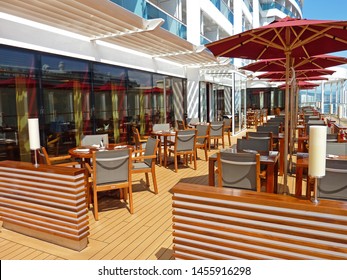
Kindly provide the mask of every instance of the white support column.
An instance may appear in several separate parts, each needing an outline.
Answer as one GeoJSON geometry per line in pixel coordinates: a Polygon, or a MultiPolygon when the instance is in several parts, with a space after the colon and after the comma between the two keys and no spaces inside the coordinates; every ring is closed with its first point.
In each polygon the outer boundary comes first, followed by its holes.
{"type": "Polygon", "coordinates": [[[187,41],[191,42],[191,43],[196,45],[200,45],[200,24],[201,20],[200,18],[201,16],[200,1],[192,0],[187,0],[186,3],[187,24],[187,41]]]}
{"type": "Polygon", "coordinates": [[[198,78],[200,77],[199,72],[199,68],[187,68],[187,106],[187,113],[189,118],[198,117],[199,113],[199,83],[200,79],[198,78]]]}

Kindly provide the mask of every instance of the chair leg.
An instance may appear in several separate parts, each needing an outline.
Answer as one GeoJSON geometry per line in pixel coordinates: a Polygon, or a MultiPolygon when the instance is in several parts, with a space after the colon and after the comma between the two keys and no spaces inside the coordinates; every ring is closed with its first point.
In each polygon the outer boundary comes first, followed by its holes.
{"type": "Polygon", "coordinates": [[[148,172],[145,172],[146,184],[148,188],[150,185],[149,179],[148,172]]]}
{"type": "Polygon", "coordinates": [[[197,168],[197,164],[196,157],[194,154],[195,153],[191,154],[191,157],[194,157],[193,162],[194,160],[194,170],[198,169],[197,168]]]}
{"type": "Polygon", "coordinates": [[[154,189],[155,194],[158,194],[157,180],[156,179],[155,167],[153,167],[151,173],[152,173],[152,177],[154,189]]]}
{"type": "Polygon", "coordinates": [[[175,155],[174,160],[175,170],[176,174],[178,170],[178,158],[177,157],[179,156],[175,155]]]}
{"type": "Polygon", "coordinates": [[[97,192],[93,187],[93,207],[95,220],[98,220],[98,203],[97,192]]]}
{"type": "Polygon", "coordinates": [[[132,185],[131,182],[128,188],[127,187],[128,191],[125,192],[129,193],[129,205],[130,213],[132,214],[134,213],[133,206],[133,202],[132,189],[132,185]]]}
{"type": "Polygon", "coordinates": [[[229,129],[227,133],[228,133],[228,136],[229,146],[231,146],[231,134],[229,129]]]}
{"type": "Polygon", "coordinates": [[[205,160],[206,162],[208,158],[207,151],[207,147],[206,146],[204,147],[205,153],[205,160]]]}

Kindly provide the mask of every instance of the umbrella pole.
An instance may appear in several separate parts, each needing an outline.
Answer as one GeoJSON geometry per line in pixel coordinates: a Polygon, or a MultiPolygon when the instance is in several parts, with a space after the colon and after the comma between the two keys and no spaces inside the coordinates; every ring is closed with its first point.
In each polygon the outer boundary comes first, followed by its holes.
{"type": "Polygon", "coordinates": [[[287,194],[287,183],[288,153],[288,146],[289,126],[289,104],[290,100],[289,83],[289,78],[290,60],[291,54],[290,56],[290,51],[286,51],[286,79],[285,100],[285,121],[284,142],[284,154],[283,158],[284,162],[284,166],[283,183],[284,181],[283,192],[285,194],[287,194]]]}
{"type": "Polygon", "coordinates": [[[293,103],[294,95],[294,91],[293,84],[294,86],[294,81],[291,81],[290,96],[290,114],[289,133],[290,136],[289,141],[289,167],[288,169],[290,174],[292,174],[292,161],[293,143],[293,116],[294,116],[293,112],[294,106],[293,107],[294,101],[293,103]]]}

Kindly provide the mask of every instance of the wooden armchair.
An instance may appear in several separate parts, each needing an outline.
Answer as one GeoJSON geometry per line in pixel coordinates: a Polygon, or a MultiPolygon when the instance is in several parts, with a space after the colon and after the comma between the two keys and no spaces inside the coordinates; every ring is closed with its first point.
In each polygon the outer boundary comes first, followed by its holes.
{"type": "Polygon", "coordinates": [[[197,131],[196,142],[196,149],[204,149],[205,155],[205,161],[207,161],[208,157],[207,153],[209,140],[210,126],[207,124],[198,124],[196,127],[197,131]]]}
{"type": "Polygon", "coordinates": [[[146,146],[147,139],[141,137],[141,136],[138,130],[134,125],[132,128],[132,129],[135,148],[135,156],[142,155],[143,152],[146,146]]]}
{"type": "Polygon", "coordinates": [[[132,215],[134,211],[133,208],[132,183],[131,175],[132,163],[131,157],[132,155],[132,149],[120,149],[116,150],[94,151],[92,158],[92,165],[86,163],[86,167],[90,174],[90,186],[93,195],[92,200],[95,220],[99,219],[98,212],[99,214],[98,199],[98,193],[101,192],[119,189],[120,190],[125,201],[129,198],[129,210],[132,215]]]}
{"type": "Polygon", "coordinates": [[[186,128],[185,122],[182,120],[176,120],[176,129],[179,130],[185,130],[186,128]]]}
{"type": "Polygon", "coordinates": [[[50,157],[45,147],[41,147],[39,154],[40,162],[44,164],[51,165],[74,167],[80,167],[80,163],[78,161],[74,161],[71,155],[51,156],[50,157]]]}
{"type": "Polygon", "coordinates": [[[175,172],[179,171],[178,170],[178,157],[183,156],[185,160],[186,165],[188,161],[188,157],[189,155],[192,159],[193,157],[194,165],[194,169],[195,171],[197,167],[196,160],[196,136],[197,132],[196,129],[186,129],[188,130],[184,130],[176,131],[175,138],[175,143],[173,148],[169,148],[169,154],[173,153],[174,155],[175,172]]]}
{"type": "Polygon", "coordinates": [[[219,140],[219,138],[222,142],[222,146],[224,149],[224,122],[222,121],[218,121],[214,122],[211,122],[210,126],[209,145],[209,151],[210,149],[212,139],[214,142],[214,148],[218,148],[219,140]]]}
{"type": "Polygon", "coordinates": [[[229,119],[225,119],[224,122],[224,132],[226,132],[228,136],[229,146],[231,146],[231,136],[232,124],[232,120],[231,118],[229,119]]]}
{"type": "Polygon", "coordinates": [[[140,156],[134,157],[132,159],[133,161],[132,166],[132,170],[131,170],[133,174],[140,173],[145,173],[146,180],[146,184],[148,187],[150,186],[148,173],[152,173],[152,178],[154,189],[155,194],[158,194],[158,190],[156,177],[155,166],[157,154],[159,148],[159,144],[160,140],[159,139],[155,139],[150,137],[147,141],[145,151],[144,149],[144,154],[140,154],[140,156]]]}

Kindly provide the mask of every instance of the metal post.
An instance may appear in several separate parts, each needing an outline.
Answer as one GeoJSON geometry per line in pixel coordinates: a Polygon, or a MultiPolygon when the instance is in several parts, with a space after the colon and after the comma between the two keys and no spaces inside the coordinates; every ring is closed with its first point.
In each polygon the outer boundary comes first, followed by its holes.
{"type": "MultiPolygon", "coordinates": [[[[312,203],[317,204],[319,203],[318,196],[318,180],[322,177],[314,177],[314,197],[311,199],[312,203]]],[[[307,191],[309,191],[308,188],[307,191]]]]}

